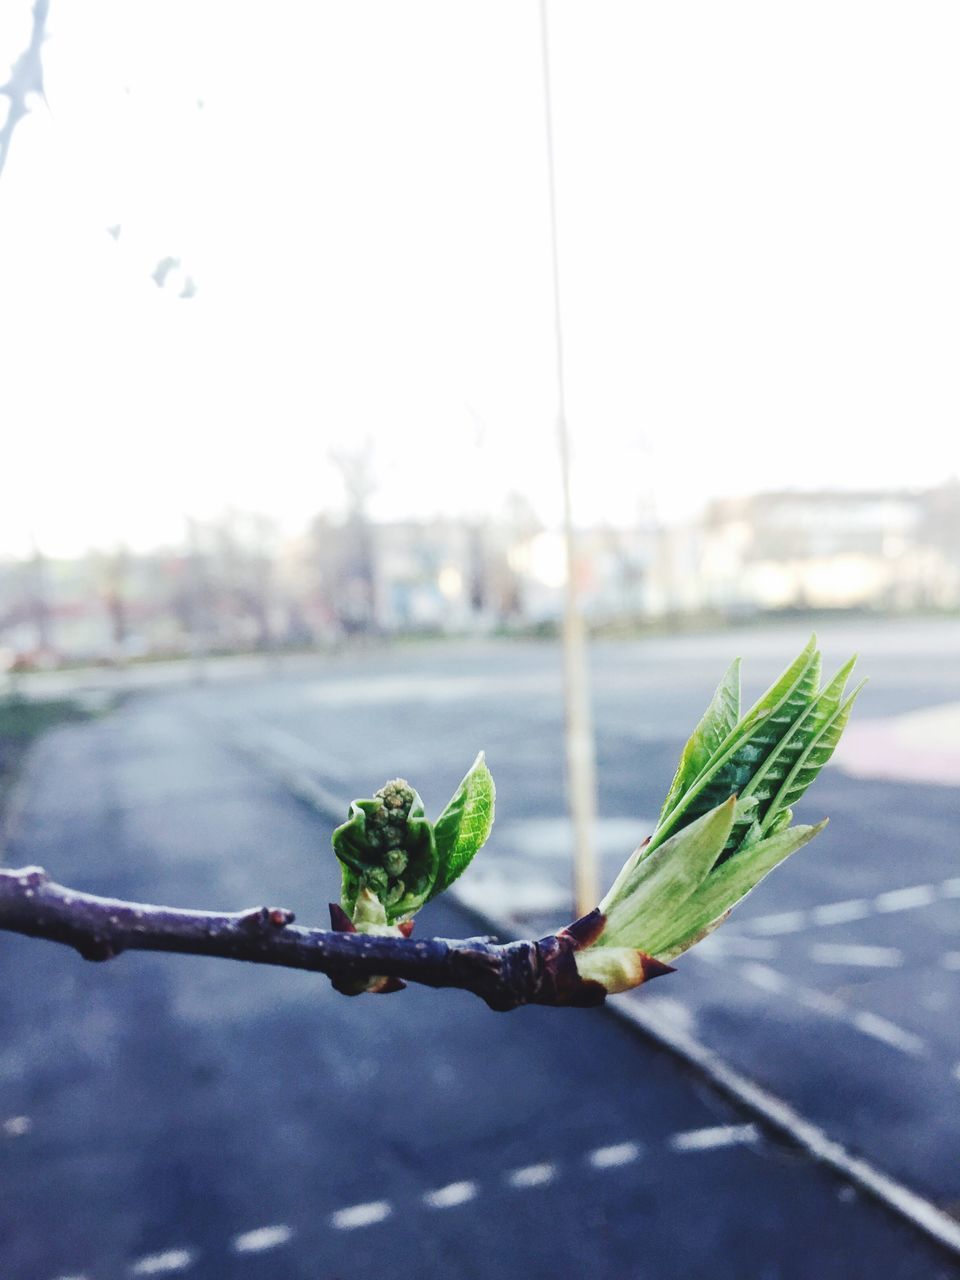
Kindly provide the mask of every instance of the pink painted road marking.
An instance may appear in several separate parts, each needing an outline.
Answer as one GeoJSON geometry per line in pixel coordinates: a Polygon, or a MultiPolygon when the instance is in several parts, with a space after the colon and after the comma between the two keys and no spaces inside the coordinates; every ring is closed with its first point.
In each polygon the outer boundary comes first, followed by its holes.
{"type": "Polygon", "coordinates": [[[950,703],[896,717],[854,721],[848,726],[835,755],[836,762],[845,772],[858,777],[932,783],[942,785],[960,785],[960,703],[950,703]]]}

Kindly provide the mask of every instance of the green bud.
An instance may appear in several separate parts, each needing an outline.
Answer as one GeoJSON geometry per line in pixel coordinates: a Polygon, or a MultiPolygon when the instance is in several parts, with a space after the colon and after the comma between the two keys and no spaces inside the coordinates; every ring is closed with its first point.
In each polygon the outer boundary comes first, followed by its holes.
{"type": "Polygon", "coordinates": [[[439,864],[432,824],[425,817],[422,802],[416,792],[403,779],[395,779],[379,789],[373,798],[353,801],[348,820],[333,833],[333,848],[341,863],[343,882],[340,905],[353,919],[359,891],[365,887],[375,894],[385,909],[389,924],[411,917],[431,894],[437,881],[439,864]]]}
{"type": "Polygon", "coordinates": [[[415,793],[406,780],[398,778],[387,783],[375,793],[375,797],[382,800],[385,810],[389,812],[391,817],[398,816],[406,819],[414,802],[415,793]]]}
{"type": "Polygon", "coordinates": [[[399,876],[406,870],[409,860],[408,856],[401,848],[392,848],[387,850],[384,856],[384,865],[390,877],[394,878],[399,876]]]}

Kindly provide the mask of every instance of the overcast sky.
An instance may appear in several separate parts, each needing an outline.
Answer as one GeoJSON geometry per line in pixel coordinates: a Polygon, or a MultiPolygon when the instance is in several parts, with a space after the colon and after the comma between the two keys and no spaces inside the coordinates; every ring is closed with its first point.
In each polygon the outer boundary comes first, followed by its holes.
{"type": "MultiPolygon", "coordinates": [[[[229,504],[271,513],[291,530],[342,499],[330,452],[371,442],[378,482],[373,508],[380,516],[496,511],[511,488],[526,492],[547,521],[559,513],[539,9],[533,0],[349,0],[293,4],[52,0],[45,60],[47,97],[19,127],[0,187],[0,429],[3,433],[0,552],[21,550],[32,536],[55,554],[123,541],[139,546],[180,539],[185,515],[210,516],[229,504]],[[182,263],[159,289],[150,274],[167,255],[182,263]]],[[[578,516],[630,520],[641,510],[680,520],[709,497],[771,487],[924,485],[956,473],[960,406],[960,5],[940,2],[672,3],[550,0],[563,299],[578,516]]],[[[30,3],[7,0],[0,16],[0,76],[26,40],[30,3]]]]}

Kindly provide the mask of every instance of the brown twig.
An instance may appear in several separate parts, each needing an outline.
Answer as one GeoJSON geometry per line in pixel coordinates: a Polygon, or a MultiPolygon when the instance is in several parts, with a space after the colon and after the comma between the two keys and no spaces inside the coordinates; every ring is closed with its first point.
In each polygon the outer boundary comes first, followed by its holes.
{"type": "MultiPolygon", "coordinates": [[[[433,987],[458,987],[475,993],[495,1010],[506,1011],[529,1003],[559,1006],[585,1006],[603,1003],[606,993],[603,985],[580,978],[573,955],[597,933],[592,916],[544,939],[497,944],[478,939],[457,940],[380,937],[355,932],[309,929],[293,925],[294,915],[287,909],[260,907],[233,913],[208,912],[132,903],[82,893],[57,884],[39,867],[0,871],[0,929],[70,945],[89,961],[109,960],[126,950],[160,951],[219,957],[327,973],[341,989],[352,981],[381,977],[400,980],[382,989],[398,989],[404,979],[433,987]]],[[[649,978],[668,970],[652,960],[649,978]]]]}

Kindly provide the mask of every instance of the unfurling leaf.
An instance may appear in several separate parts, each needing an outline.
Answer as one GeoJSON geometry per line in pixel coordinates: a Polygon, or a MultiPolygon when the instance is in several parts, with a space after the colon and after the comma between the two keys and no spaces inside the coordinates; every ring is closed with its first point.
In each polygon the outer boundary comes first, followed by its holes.
{"type": "Polygon", "coordinates": [[[723,802],[729,795],[742,792],[759,766],[805,711],[818,686],[820,669],[820,656],[815,647],[815,637],[810,642],[795,661],[718,745],[699,773],[681,793],[670,809],[661,819],[651,841],[648,854],[671,833],[723,802]]]}
{"type": "Polygon", "coordinates": [[[680,799],[701,773],[717,750],[736,726],[740,712],[740,659],[736,659],[729,667],[715,692],[711,702],[684,749],[674,778],[660,814],[660,821],[674,809],[680,799]]]}
{"type": "MultiPolygon", "coordinates": [[[[862,684],[845,698],[844,689],[856,659],[849,660],[823,689],[819,688],[821,663],[814,636],[798,657],[749,711],[739,720],[739,666],[735,662],[726,673],[703,719],[687,743],[653,835],[627,861],[599,908],[603,921],[602,929],[581,955],[607,948],[611,981],[621,982],[630,966],[620,955],[619,967],[612,960],[627,948],[664,962],[675,958],[715,929],[731,911],[774,867],[817,835],[827,823],[791,828],[792,808],[833,754],[862,684]]],[[[601,973],[603,965],[587,961],[583,972],[601,973]]]]}
{"type": "Polygon", "coordinates": [[[636,940],[645,937],[656,927],[658,918],[675,914],[707,877],[724,847],[734,819],[736,800],[732,796],[726,803],[705,815],[669,839],[653,853],[637,862],[623,883],[613,889],[599,905],[606,921],[597,945],[612,946],[634,946],[651,953],[651,949],[636,940]]]}

